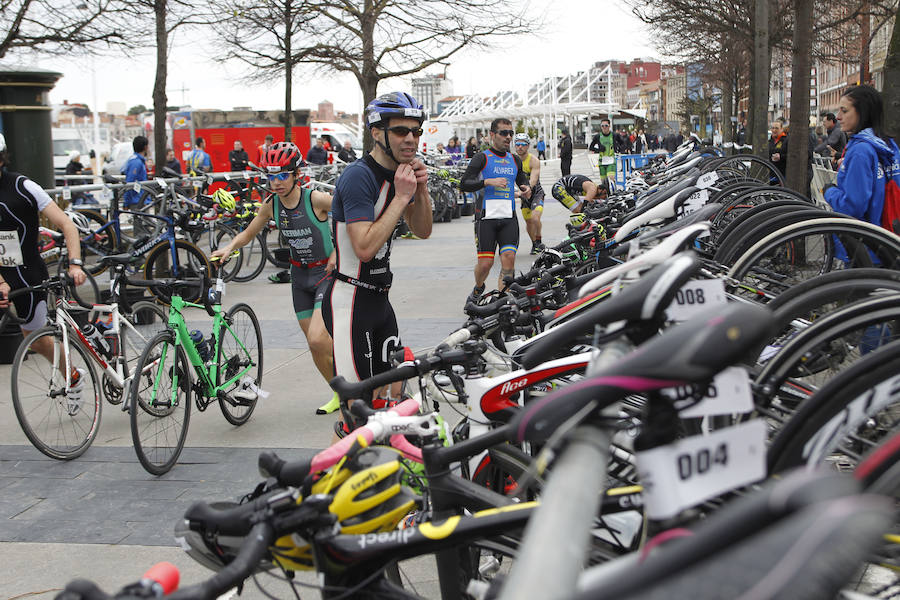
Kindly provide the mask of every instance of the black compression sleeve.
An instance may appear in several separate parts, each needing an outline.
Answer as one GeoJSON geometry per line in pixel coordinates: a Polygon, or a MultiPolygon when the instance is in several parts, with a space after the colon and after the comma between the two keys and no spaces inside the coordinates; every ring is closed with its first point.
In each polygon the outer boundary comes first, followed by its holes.
{"type": "Polygon", "coordinates": [[[516,154],[512,154],[515,162],[517,169],[516,185],[529,185],[529,179],[528,175],[524,171],[522,162],[520,157],[516,154]]]}
{"type": "Polygon", "coordinates": [[[486,157],[484,152],[479,152],[471,160],[460,182],[459,188],[464,192],[474,192],[484,188],[484,182],[480,179],[480,175],[486,164],[486,157]]]}

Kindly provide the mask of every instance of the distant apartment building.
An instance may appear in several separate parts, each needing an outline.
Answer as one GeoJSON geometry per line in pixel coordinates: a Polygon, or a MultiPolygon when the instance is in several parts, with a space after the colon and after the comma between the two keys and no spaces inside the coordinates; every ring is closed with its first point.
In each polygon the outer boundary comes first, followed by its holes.
{"type": "Polygon", "coordinates": [[[684,67],[667,67],[663,69],[661,76],[661,88],[662,100],[661,98],[662,112],[661,121],[665,121],[670,123],[679,121],[678,113],[680,109],[680,104],[686,94],[687,88],[687,77],[684,67]]]}
{"type": "Polygon", "coordinates": [[[316,114],[318,120],[325,122],[335,122],[335,116],[334,107],[333,103],[327,100],[324,100],[318,104],[316,114]]]}
{"type": "Polygon", "coordinates": [[[439,106],[439,102],[443,99],[453,94],[453,89],[452,82],[442,74],[426,74],[420,77],[416,77],[412,79],[412,96],[416,98],[423,106],[430,116],[435,116],[442,110],[439,106]]]}

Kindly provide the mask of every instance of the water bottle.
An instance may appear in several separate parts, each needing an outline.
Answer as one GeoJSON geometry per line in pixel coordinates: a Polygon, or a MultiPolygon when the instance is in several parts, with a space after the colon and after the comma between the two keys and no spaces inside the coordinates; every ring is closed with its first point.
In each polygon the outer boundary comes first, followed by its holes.
{"type": "Polygon", "coordinates": [[[198,330],[192,330],[189,335],[199,354],[201,359],[205,362],[209,360],[209,346],[207,341],[205,340],[202,332],[198,330]]]}
{"type": "Polygon", "coordinates": [[[108,358],[110,355],[110,348],[108,343],[104,337],[92,323],[87,323],[82,326],[82,332],[94,348],[95,348],[102,354],[108,358]]]}

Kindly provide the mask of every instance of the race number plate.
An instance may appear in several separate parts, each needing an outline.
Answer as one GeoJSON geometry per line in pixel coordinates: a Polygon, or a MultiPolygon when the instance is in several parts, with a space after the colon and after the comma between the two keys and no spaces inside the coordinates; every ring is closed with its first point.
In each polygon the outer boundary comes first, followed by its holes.
{"type": "MultiPolygon", "coordinates": [[[[686,418],[700,417],[716,415],[745,413],[754,409],[749,377],[746,369],[739,367],[729,367],[717,375],[707,388],[702,400],[692,406],[679,411],[680,416],[686,418]]],[[[671,388],[662,390],[663,395],[676,400],[685,400],[691,397],[695,391],[694,386],[684,386],[677,388],[671,388]]]]}
{"type": "Polygon", "coordinates": [[[244,172],[243,170],[243,177],[245,180],[249,180],[250,178],[250,172],[245,170],[244,172]]]}
{"type": "Polygon", "coordinates": [[[24,263],[19,237],[17,231],[0,231],[0,266],[7,267],[22,266],[24,263]]]}
{"type": "Polygon", "coordinates": [[[162,189],[166,189],[168,184],[167,184],[163,178],[156,178],[155,181],[160,188],[162,189]]]}
{"type": "Polygon", "coordinates": [[[62,198],[67,201],[71,200],[71,190],[69,186],[64,186],[62,190],[62,198]]]}
{"type": "Polygon", "coordinates": [[[705,205],[709,199],[709,193],[705,190],[700,190],[690,195],[686,200],[685,200],[680,209],[680,216],[686,216],[691,214],[705,205]]]}
{"type": "Polygon", "coordinates": [[[712,172],[706,173],[698,178],[696,185],[699,189],[703,190],[713,185],[719,178],[717,172],[711,171],[712,172]]]}
{"type": "Polygon", "coordinates": [[[674,299],[666,311],[669,319],[677,321],[688,320],[702,314],[710,315],[710,309],[714,309],[725,305],[727,301],[725,296],[724,283],[721,279],[705,279],[689,281],[677,291],[674,299]]]}
{"type": "Polygon", "coordinates": [[[675,516],[683,510],[730,490],[759,481],[766,476],[765,453],[766,425],[762,420],[756,419],[732,427],[716,431],[708,435],[684,438],[672,444],[637,453],[636,459],[639,480],[644,488],[645,512],[651,519],[667,519],[675,516]]]}
{"type": "Polygon", "coordinates": [[[604,156],[602,157],[601,158],[601,165],[610,165],[614,164],[615,160],[615,156],[604,156]]]}
{"type": "Polygon", "coordinates": [[[132,188],[134,192],[139,193],[141,192],[141,186],[139,182],[134,182],[132,188]]]}

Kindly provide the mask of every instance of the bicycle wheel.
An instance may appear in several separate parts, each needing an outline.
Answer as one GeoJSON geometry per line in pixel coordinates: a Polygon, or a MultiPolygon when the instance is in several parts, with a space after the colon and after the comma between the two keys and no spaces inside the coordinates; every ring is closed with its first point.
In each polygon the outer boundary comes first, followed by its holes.
{"type": "Polygon", "coordinates": [[[179,294],[186,302],[200,302],[203,290],[202,277],[208,277],[212,271],[206,255],[194,245],[184,240],[174,240],[176,261],[172,264],[172,254],[168,242],[162,242],[150,250],[144,267],[146,279],[156,279],[173,278],[197,280],[197,282],[175,287],[174,290],[150,287],[151,291],[163,304],[169,304],[171,296],[169,292],[179,294]]]}
{"type": "MultiPolygon", "coordinates": [[[[223,265],[218,266],[221,272],[224,281],[228,282],[233,280],[242,268],[244,257],[244,248],[238,248],[235,255],[230,257],[228,261],[223,265]]],[[[235,230],[223,224],[216,223],[215,226],[214,246],[209,249],[212,251],[226,245],[232,241],[237,234],[235,230]]]]}
{"type": "Polygon", "coordinates": [[[794,467],[826,464],[836,470],[849,471],[859,463],[860,458],[874,448],[900,426],[900,403],[896,402],[895,393],[898,382],[897,362],[900,358],[900,341],[895,341],[871,353],[833,379],[805,402],[779,432],[769,447],[767,459],[770,473],[778,473],[794,467]]]}
{"type": "Polygon", "coordinates": [[[77,369],[81,375],[81,385],[67,389],[64,375],[66,355],[62,348],[62,331],[55,324],[32,332],[20,345],[14,358],[11,376],[12,400],[16,416],[27,438],[40,452],[54,459],[69,460],[82,455],[92,443],[98,432],[102,408],[100,389],[91,360],[87,352],[70,332],[68,348],[69,370],[77,369]],[[52,347],[53,359],[48,359],[37,349],[46,349],[48,345],[52,347]]]}
{"type": "Polygon", "coordinates": [[[233,392],[241,388],[241,381],[248,375],[256,386],[261,385],[263,373],[263,352],[261,332],[257,317],[249,305],[241,303],[230,308],[224,317],[230,328],[221,332],[217,359],[218,367],[216,385],[222,385],[249,368],[247,373],[226,390],[228,397],[219,397],[218,401],[224,417],[229,423],[238,426],[247,422],[256,406],[257,398],[234,398],[233,392]]]}
{"type": "MultiPolygon", "coordinates": [[[[119,315],[123,321],[120,325],[119,344],[117,351],[118,358],[124,365],[124,375],[127,381],[135,371],[136,363],[152,338],[162,331],[168,330],[168,315],[160,306],[154,303],[145,301],[139,301],[130,306],[131,310],[128,315],[119,315]]],[[[117,387],[104,373],[103,382],[103,389],[106,399],[113,404],[119,404],[122,400],[122,389],[117,387]]]]}
{"type": "Polygon", "coordinates": [[[764,185],[784,186],[784,179],[777,167],[769,161],[754,155],[737,155],[715,159],[701,167],[702,172],[716,171],[719,177],[721,187],[727,183],[756,181],[764,185]]]}
{"type": "Polygon", "coordinates": [[[182,348],[178,346],[171,331],[164,331],[152,338],[135,365],[135,374],[130,387],[130,414],[132,438],[137,456],[142,466],[153,475],[162,475],[174,466],[183,448],[189,424],[191,405],[190,401],[191,385],[190,366],[182,348]]]}
{"type": "Polygon", "coordinates": [[[84,270],[95,276],[106,271],[109,265],[100,264],[100,259],[104,256],[117,253],[119,245],[119,240],[114,226],[107,221],[99,212],[91,210],[78,210],[79,214],[85,217],[86,221],[78,227],[81,241],[82,257],[85,263],[84,270]]]}
{"type": "MultiPolygon", "coordinates": [[[[501,494],[508,495],[519,493],[519,484],[532,462],[533,458],[521,450],[508,444],[502,444],[490,448],[488,453],[476,468],[472,476],[472,481],[501,494]]],[[[543,478],[537,475],[528,485],[525,498],[530,501],[536,498],[544,484],[543,478]]]]}
{"type": "Polygon", "coordinates": [[[820,274],[843,269],[879,266],[886,268],[896,268],[900,259],[900,238],[877,226],[848,218],[820,218],[792,224],[773,232],[760,240],[734,261],[727,276],[741,283],[739,288],[752,290],[755,298],[760,287],[774,296],[805,280],[820,274]]]}
{"type": "Polygon", "coordinates": [[[243,261],[241,269],[234,277],[234,281],[239,282],[245,282],[250,281],[258,277],[265,267],[266,263],[266,238],[262,231],[243,248],[243,261]]]}

